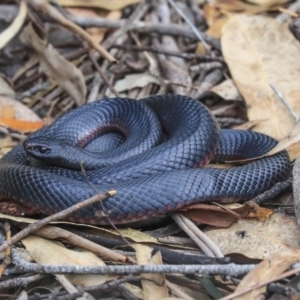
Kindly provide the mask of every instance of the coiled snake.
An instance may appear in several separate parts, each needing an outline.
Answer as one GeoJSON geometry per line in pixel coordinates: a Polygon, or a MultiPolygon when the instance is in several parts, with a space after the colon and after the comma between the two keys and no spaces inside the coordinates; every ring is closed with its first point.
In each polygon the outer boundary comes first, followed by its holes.
{"type": "MultiPolygon", "coordinates": [[[[138,100],[116,98],[101,100],[73,110],[49,126],[36,132],[22,145],[17,146],[0,160],[0,199],[12,198],[27,206],[34,207],[46,214],[52,214],[95,195],[95,190],[102,191],[114,188],[118,193],[102,203],[114,223],[127,223],[163,214],[192,203],[215,201],[223,202],[248,200],[270,188],[276,183],[285,180],[290,172],[290,163],[286,151],[232,169],[196,168],[207,164],[212,158],[218,162],[222,156],[240,158],[256,157],[266,153],[277,144],[275,140],[263,134],[239,130],[219,130],[218,125],[206,107],[196,100],[181,95],[161,95],[138,100]],[[104,134],[100,142],[103,152],[95,153],[94,139],[104,134]],[[80,170],[82,163],[86,171],[86,178],[80,170]],[[94,190],[87,181],[94,185],[94,190]],[[117,145],[111,146],[116,141],[117,145]],[[37,160],[47,161],[42,163],[37,160]],[[119,132],[121,136],[114,133],[119,132]]],[[[95,213],[103,208],[99,203],[76,212],[70,219],[77,222],[97,224],[108,224],[107,217],[96,217],[95,213]]]]}

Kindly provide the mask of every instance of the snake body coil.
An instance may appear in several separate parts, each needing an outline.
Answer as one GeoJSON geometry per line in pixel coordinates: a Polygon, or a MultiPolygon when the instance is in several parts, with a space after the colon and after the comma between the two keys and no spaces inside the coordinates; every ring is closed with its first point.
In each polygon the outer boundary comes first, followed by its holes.
{"type": "MultiPolygon", "coordinates": [[[[23,146],[30,152],[36,139],[41,141],[40,155],[31,153],[40,160],[46,157],[47,164],[39,162],[27,154],[22,145],[17,146],[0,160],[0,199],[13,199],[47,214],[52,214],[95,195],[95,190],[102,191],[114,188],[118,193],[102,203],[114,223],[127,223],[151,217],[171,211],[188,204],[207,201],[216,201],[223,202],[248,200],[270,188],[276,183],[285,180],[290,172],[290,163],[287,153],[283,151],[273,156],[267,157],[240,167],[229,169],[203,168],[195,168],[196,165],[203,166],[214,157],[217,161],[223,156],[241,158],[257,157],[266,153],[278,143],[268,136],[254,132],[233,130],[219,130],[215,121],[208,110],[199,102],[188,97],[176,95],[152,96],[139,101],[128,99],[108,99],[89,104],[74,110],[59,119],[50,126],[35,132],[23,146]],[[95,154],[92,139],[111,131],[120,132],[125,136],[116,148],[104,147],[107,151],[95,154]],[[81,162],[86,170],[86,178],[78,169],[81,162]],[[77,148],[72,149],[72,145],[89,149],[87,153],[77,148]],[[58,141],[58,145],[51,144],[51,140],[58,141]],[[87,181],[93,184],[94,190],[87,181]]],[[[69,219],[73,221],[96,224],[108,224],[108,217],[95,217],[96,212],[102,210],[101,204],[96,204],[79,211],[69,219]]],[[[105,139],[116,138],[112,135],[103,135],[102,144],[105,139]]]]}

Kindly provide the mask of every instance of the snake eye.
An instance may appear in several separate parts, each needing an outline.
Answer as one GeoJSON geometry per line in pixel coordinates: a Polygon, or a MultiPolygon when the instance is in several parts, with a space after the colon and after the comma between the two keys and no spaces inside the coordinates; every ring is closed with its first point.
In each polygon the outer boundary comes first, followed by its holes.
{"type": "Polygon", "coordinates": [[[43,154],[51,151],[50,150],[50,149],[46,147],[42,146],[39,146],[38,149],[41,154],[43,154]]]}

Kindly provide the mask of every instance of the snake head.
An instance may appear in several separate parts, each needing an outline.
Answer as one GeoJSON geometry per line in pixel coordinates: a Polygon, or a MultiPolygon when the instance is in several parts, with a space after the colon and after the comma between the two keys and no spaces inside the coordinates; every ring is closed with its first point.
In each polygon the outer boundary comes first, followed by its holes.
{"type": "Polygon", "coordinates": [[[55,165],[55,166],[68,168],[73,169],[80,169],[80,164],[77,162],[81,159],[77,159],[80,155],[81,150],[77,147],[60,140],[50,138],[40,137],[36,137],[34,138],[30,138],[23,142],[23,147],[27,154],[34,158],[49,164],[55,165]]]}
{"type": "Polygon", "coordinates": [[[52,149],[52,148],[48,140],[44,138],[30,138],[23,142],[23,144],[24,150],[30,155],[36,158],[39,158],[50,154],[52,149]]]}
{"type": "Polygon", "coordinates": [[[34,158],[44,162],[52,164],[56,164],[57,159],[59,161],[60,159],[62,150],[64,149],[59,140],[49,139],[51,138],[40,137],[36,137],[34,138],[30,138],[24,141],[23,143],[23,147],[27,154],[34,158]]]}

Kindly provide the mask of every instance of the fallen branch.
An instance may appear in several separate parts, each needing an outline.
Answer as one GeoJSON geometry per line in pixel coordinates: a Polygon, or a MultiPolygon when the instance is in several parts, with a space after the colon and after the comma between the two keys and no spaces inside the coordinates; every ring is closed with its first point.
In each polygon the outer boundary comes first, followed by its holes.
{"type": "Polygon", "coordinates": [[[275,197],[291,188],[292,187],[293,179],[291,176],[289,179],[283,182],[279,182],[277,183],[271,188],[260,195],[252,199],[252,201],[258,204],[260,204],[270,199],[275,197]]]}
{"type": "Polygon", "coordinates": [[[225,62],[223,58],[219,57],[213,57],[209,55],[202,55],[191,53],[184,53],[172,51],[165,50],[165,49],[153,46],[142,46],[122,45],[113,45],[112,48],[115,48],[130,51],[145,51],[163,54],[166,55],[178,57],[190,60],[195,59],[200,62],[210,62],[214,61],[219,62],[225,64],[225,62]]]}
{"type": "Polygon", "coordinates": [[[27,262],[21,258],[17,250],[12,248],[12,262],[15,264],[16,268],[12,269],[6,269],[4,274],[8,274],[26,272],[32,272],[42,274],[116,274],[120,275],[129,274],[133,274],[131,275],[146,273],[166,274],[170,273],[193,274],[197,273],[200,275],[208,274],[215,275],[227,275],[235,277],[243,275],[247,273],[257,266],[254,264],[250,264],[240,265],[233,263],[225,265],[148,265],[144,265],[102,266],[77,266],[55,265],[42,265],[40,264],[27,262]]]}
{"type": "Polygon", "coordinates": [[[31,224],[21,231],[8,240],[3,243],[0,247],[0,252],[2,252],[6,250],[6,249],[22,239],[23,238],[36,230],[42,227],[51,222],[64,218],[69,215],[85,207],[97,202],[106,200],[108,198],[116,194],[116,191],[112,190],[111,190],[94,196],[81,202],[77,203],[74,205],[64,210],[53,215],[47,217],[39,221],[32,224],[31,224]]]}

